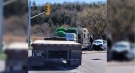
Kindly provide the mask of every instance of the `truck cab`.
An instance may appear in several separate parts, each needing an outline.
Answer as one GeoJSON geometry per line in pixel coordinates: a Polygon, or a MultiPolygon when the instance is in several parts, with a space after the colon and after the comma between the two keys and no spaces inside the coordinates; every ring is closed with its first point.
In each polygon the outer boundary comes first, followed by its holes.
{"type": "Polygon", "coordinates": [[[78,33],[78,43],[81,43],[82,45],[82,49],[89,49],[89,47],[91,44],[90,45],[90,40],[89,35],[90,37],[89,30],[88,32],[87,28],[76,28],[76,29],[78,33]]]}

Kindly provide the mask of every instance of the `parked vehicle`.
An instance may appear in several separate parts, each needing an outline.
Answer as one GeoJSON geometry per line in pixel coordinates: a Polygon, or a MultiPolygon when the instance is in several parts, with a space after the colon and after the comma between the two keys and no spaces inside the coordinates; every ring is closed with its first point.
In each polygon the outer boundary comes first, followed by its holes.
{"type": "Polygon", "coordinates": [[[96,40],[92,43],[90,51],[91,50],[106,50],[107,48],[107,42],[101,39],[98,39],[96,40]]]}
{"type": "Polygon", "coordinates": [[[56,38],[57,38],[56,36],[54,41],[53,39],[55,38],[50,38],[46,40],[46,37],[45,40],[37,40],[32,43],[32,48],[33,46],[32,53],[31,64],[33,67],[38,66],[44,66],[46,61],[59,61],[66,60],[68,65],[73,66],[79,67],[77,66],[81,65],[82,53],[82,47],[80,46],[83,46],[79,43],[78,43],[71,41],[66,41],[60,40],[60,37],[58,41],[56,38]]]}
{"type": "Polygon", "coordinates": [[[19,72],[24,73],[22,72],[26,73],[28,70],[28,44],[26,43],[20,43],[16,42],[18,43],[13,43],[8,46],[7,47],[5,51],[6,56],[7,55],[5,69],[6,67],[6,73],[15,73],[19,72]]]}
{"type": "Polygon", "coordinates": [[[125,41],[121,41],[119,42],[118,42],[113,45],[111,50],[110,51],[111,56],[109,56],[113,59],[117,59],[121,60],[125,59],[126,60],[130,60],[134,59],[135,55],[135,48],[134,48],[132,44],[131,46],[131,43],[125,41]]]}

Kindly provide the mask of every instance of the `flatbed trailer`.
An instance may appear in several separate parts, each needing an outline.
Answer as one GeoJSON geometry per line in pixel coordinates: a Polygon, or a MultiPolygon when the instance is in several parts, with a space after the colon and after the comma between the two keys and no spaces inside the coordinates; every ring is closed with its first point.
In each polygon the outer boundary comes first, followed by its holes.
{"type": "Polygon", "coordinates": [[[71,66],[74,66],[79,67],[77,66],[81,65],[82,53],[82,45],[78,43],[76,43],[72,41],[65,41],[49,40],[37,40],[33,42],[32,45],[33,49],[32,50],[32,54],[31,61],[30,61],[32,66],[44,66],[46,61],[57,61],[66,60],[67,64],[71,66]]]}

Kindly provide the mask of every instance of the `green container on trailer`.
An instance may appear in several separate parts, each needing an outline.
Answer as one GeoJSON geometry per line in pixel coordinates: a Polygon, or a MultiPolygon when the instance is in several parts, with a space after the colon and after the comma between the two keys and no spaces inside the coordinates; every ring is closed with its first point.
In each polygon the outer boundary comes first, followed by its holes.
{"type": "Polygon", "coordinates": [[[56,31],[56,32],[61,31],[67,32],[65,31],[67,30],[63,27],[59,27],[56,31]]]}
{"type": "Polygon", "coordinates": [[[65,37],[66,35],[67,34],[63,31],[58,31],[57,33],[56,31],[56,36],[61,37],[65,37]]]}
{"type": "Polygon", "coordinates": [[[77,30],[74,28],[68,28],[66,32],[67,33],[75,33],[77,36],[77,30]]]}

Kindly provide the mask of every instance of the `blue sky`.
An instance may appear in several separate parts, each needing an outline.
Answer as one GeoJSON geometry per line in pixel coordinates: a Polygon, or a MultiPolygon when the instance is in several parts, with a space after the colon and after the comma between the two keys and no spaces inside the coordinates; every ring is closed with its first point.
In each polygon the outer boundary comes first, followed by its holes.
{"type": "Polygon", "coordinates": [[[98,1],[102,2],[106,2],[108,0],[31,0],[32,2],[35,1],[37,5],[38,4],[45,4],[46,2],[53,3],[57,3],[70,2],[78,2],[76,1],[81,2],[91,3],[94,2],[100,2],[98,1]]]}

